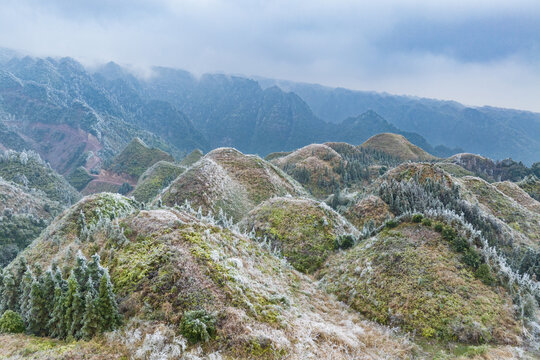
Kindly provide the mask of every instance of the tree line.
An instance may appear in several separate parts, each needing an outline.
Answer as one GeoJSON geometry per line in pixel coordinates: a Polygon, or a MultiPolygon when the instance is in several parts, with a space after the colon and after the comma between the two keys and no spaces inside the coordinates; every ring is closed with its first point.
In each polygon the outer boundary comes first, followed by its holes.
{"type": "Polygon", "coordinates": [[[61,270],[54,264],[44,272],[38,265],[31,270],[22,256],[12,269],[5,269],[0,275],[0,313],[4,315],[0,319],[0,331],[24,332],[38,336],[48,336],[63,339],[89,339],[100,333],[113,330],[120,325],[121,320],[114,291],[107,268],[101,266],[99,254],[92,255],[90,262],[79,252],[76,262],[67,279],[63,277],[61,270]]]}

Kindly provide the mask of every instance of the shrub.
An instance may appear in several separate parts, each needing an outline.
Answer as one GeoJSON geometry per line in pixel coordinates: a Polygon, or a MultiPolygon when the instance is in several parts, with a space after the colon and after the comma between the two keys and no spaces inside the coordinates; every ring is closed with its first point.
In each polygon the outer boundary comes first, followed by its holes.
{"type": "Polygon", "coordinates": [[[120,186],[119,190],[118,188],[118,193],[122,195],[125,195],[129,193],[133,188],[129,183],[125,182],[120,186]]]}
{"type": "Polygon", "coordinates": [[[398,224],[397,221],[393,220],[390,220],[386,222],[385,225],[386,228],[391,229],[397,227],[398,224]]]}
{"type": "Polygon", "coordinates": [[[432,223],[433,222],[429,219],[428,218],[424,218],[422,221],[422,224],[427,227],[431,227],[432,223]]]}
{"type": "Polygon", "coordinates": [[[482,262],[482,260],[479,254],[474,250],[469,248],[470,249],[466,250],[463,256],[463,262],[468,265],[476,269],[479,267],[482,262]]]}
{"type": "Polygon", "coordinates": [[[355,241],[353,236],[351,235],[341,235],[336,238],[335,243],[334,245],[335,249],[348,249],[352,247],[354,245],[355,241]]]}
{"type": "Polygon", "coordinates": [[[20,333],[24,332],[25,328],[23,320],[19,314],[11,310],[5,311],[0,319],[0,332],[7,333],[20,333]]]}
{"type": "Polygon", "coordinates": [[[469,250],[469,245],[466,239],[460,236],[456,237],[451,241],[451,243],[452,249],[457,252],[463,253],[467,251],[468,248],[469,250]]]}
{"type": "Polygon", "coordinates": [[[443,239],[448,241],[452,243],[455,239],[457,236],[457,235],[456,231],[452,228],[448,226],[443,226],[441,234],[443,239]]]}
{"type": "Polygon", "coordinates": [[[485,263],[479,265],[478,268],[475,273],[475,277],[482,281],[485,284],[489,286],[493,285],[495,283],[495,279],[492,275],[489,267],[490,266],[485,263]]]}
{"type": "Polygon", "coordinates": [[[415,223],[420,223],[422,221],[423,217],[421,214],[416,214],[412,216],[412,222],[415,223]]]}
{"type": "Polygon", "coordinates": [[[216,324],[217,320],[215,314],[211,314],[204,310],[187,311],[183,317],[180,325],[180,329],[183,336],[187,338],[190,343],[196,343],[202,341],[206,342],[210,340],[210,338],[214,337],[216,332],[216,324]]]}
{"type": "Polygon", "coordinates": [[[443,224],[441,223],[436,223],[434,226],[434,230],[440,233],[441,232],[443,231],[443,224]]]}

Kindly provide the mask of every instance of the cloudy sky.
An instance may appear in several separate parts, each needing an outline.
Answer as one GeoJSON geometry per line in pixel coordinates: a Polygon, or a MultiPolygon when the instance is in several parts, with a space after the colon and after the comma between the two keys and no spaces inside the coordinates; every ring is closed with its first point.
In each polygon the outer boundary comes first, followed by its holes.
{"type": "Polygon", "coordinates": [[[88,64],[111,60],[143,69],[151,65],[162,65],[186,69],[195,73],[220,72],[262,76],[351,88],[456,100],[471,105],[490,105],[540,111],[540,3],[536,0],[400,0],[356,1],[348,0],[105,0],[2,0],[0,15],[0,46],[25,51],[35,55],[72,56],[88,64]]]}

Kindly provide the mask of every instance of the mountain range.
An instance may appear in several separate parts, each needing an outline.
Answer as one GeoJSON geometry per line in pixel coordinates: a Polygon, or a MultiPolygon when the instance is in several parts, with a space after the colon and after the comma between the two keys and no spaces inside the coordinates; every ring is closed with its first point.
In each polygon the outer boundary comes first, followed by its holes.
{"type": "Polygon", "coordinates": [[[244,152],[266,155],[271,152],[291,150],[314,142],[345,141],[358,145],[379,132],[400,133],[414,144],[437,156],[444,157],[463,151],[474,152],[496,159],[511,157],[531,164],[539,148],[534,134],[539,132],[538,117],[531,113],[487,108],[475,109],[448,102],[363,93],[296,84],[265,80],[254,80],[246,77],[215,74],[205,74],[198,78],[185,71],[160,67],[153,68],[151,77],[137,77],[127,69],[112,63],[88,69],[72,59],[18,57],[12,55],[0,59],[0,135],[0,146],[17,150],[34,149],[63,175],[82,165],[88,170],[100,167],[118,153],[134,136],[179,158],[196,147],[206,151],[221,146],[232,146],[244,152]],[[485,114],[471,120],[468,116],[473,113],[485,114]],[[362,93],[372,101],[363,100],[362,93]]]}
{"type": "Polygon", "coordinates": [[[0,50],[0,359],[139,359],[144,360],[299,359],[540,359],[540,167],[535,114],[485,108],[468,108],[459,104],[220,74],[193,75],[182,70],[154,67],[151,76],[137,76],[127,68],[111,63],[89,68],[70,58],[34,58],[0,50]],[[523,161],[491,159],[488,155],[512,156],[523,161]]]}

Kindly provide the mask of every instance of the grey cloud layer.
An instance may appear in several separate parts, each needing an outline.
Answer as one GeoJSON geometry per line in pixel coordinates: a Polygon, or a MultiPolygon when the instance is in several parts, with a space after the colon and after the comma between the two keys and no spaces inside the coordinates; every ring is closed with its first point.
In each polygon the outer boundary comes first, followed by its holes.
{"type": "Polygon", "coordinates": [[[141,66],[156,65],[174,66],[197,72],[217,71],[250,74],[355,88],[454,99],[470,104],[508,106],[540,111],[540,67],[536,61],[540,52],[540,6],[533,1],[444,1],[416,0],[365,2],[342,0],[327,1],[241,0],[120,0],[116,1],[98,0],[89,1],[75,0],[24,1],[5,0],[0,13],[0,46],[26,50],[39,55],[70,55],[87,62],[112,60],[141,66]]]}

